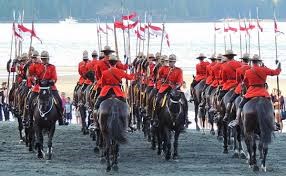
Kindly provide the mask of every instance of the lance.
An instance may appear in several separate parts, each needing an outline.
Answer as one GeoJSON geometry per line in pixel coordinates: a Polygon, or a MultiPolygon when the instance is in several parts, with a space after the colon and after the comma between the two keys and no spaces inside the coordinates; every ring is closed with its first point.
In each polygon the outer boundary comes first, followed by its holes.
{"type": "MultiPolygon", "coordinates": [[[[10,45],[10,54],[9,59],[7,63],[8,78],[7,83],[7,93],[9,93],[10,85],[10,76],[11,70],[10,68],[12,60],[13,45],[14,35],[14,29],[12,29],[12,33],[10,45]]],[[[8,104],[9,100],[8,102],[8,98],[6,98],[6,104],[8,104]]],[[[13,27],[15,25],[14,22],[15,24],[15,20],[13,23],[13,27]]]]}
{"type": "MultiPolygon", "coordinates": [[[[249,42],[248,40],[249,44],[249,47],[248,45],[249,52],[248,52],[250,55],[251,43],[251,36],[249,32],[249,42]]],[[[249,11],[249,26],[251,23],[251,11],[249,11]]],[[[251,30],[251,29],[250,28],[250,30],[251,30]]]]}
{"type": "MultiPolygon", "coordinates": [[[[147,45],[147,56],[146,54],[147,58],[149,53],[150,39],[150,27],[148,26],[148,34],[147,45]]],[[[150,18],[151,18],[149,14],[148,16],[149,19],[148,22],[149,20],[148,25],[149,25],[151,22],[150,18]]]]}
{"type": "MultiPolygon", "coordinates": [[[[102,49],[102,41],[101,32],[99,30],[99,38],[100,48],[100,52],[102,49]]],[[[100,19],[98,17],[99,24],[99,28],[100,26],[100,19]]]]}
{"type": "MultiPolygon", "coordinates": [[[[258,30],[257,28],[258,36],[257,34],[258,38],[258,45],[259,57],[261,57],[261,53],[260,44],[260,30],[259,32],[260,28],[261,27],[257,26],[258,30]]],[[[257,16],[257,25],[259,25],[259,20],[258,11],[258,7],[256,8],[257,16]]]]}
{"type": "Polygon", "coordinates": [[[216,54],[216,23],[214,23],[214,54],[216,54]]]}
{"type": "MultiPolygon", "coordinates": [[[[139,54],[141,50],[141,39],[139,39],[139,44],[138,48],[139,46],[138,53],[139,54]]],[[[140,26],[138,31],[138,33],[141,28],[141,22],[140,25],[140,26]]],[[[144,33],[145,35],[145,30],[144,33]]],[[[144,37],[143,40],[144,42],[144,37]]]]}
{"type": "Polygon", "coordinates": [[[245,47],[246,51],[245,51],[247,54],[248,50],[247,37],[248,34],[249,36],[248,28],[247,30],[246,24],[246,20],[244,17],[244,25],[246,30],[245,37],[245,47]]]}
{"type": "MultiPolygon", "coordinates": [[[[139,41],[137,34],[136,35],[136,57],[138,55],[138,51],[139,41]]],[[[139,27],[137,25],[137,33],[139,33],[139,27]]]]}
{"type": "Polygon", "coordinates": [[[144,51],[145,47],[145,32],[146,28],[145,29],[146,25],[147,12],[145,10],[145,15],[144,19],[145,17],[144,21],[145,19],[144,24],[144,34],[143,38],[144,40],[141,42],[143,43],[142,46],[142,50],[143,54],[145,50],[144,51]]]}
{"type": "MultiPolygon", "coordinates": [[[[276,58],[275,62],[278,63],[279,62],[278,59],[278,48],[277,41],[277,37],[276,32],[277,34],[276,27],[277,19],[276,21],[275,7],[274,9],[274,18],[275,28],[274,26],[275,30],[275,46],[276,58]]],[[[278,90],[277,94],[279,98],[280,92],[279,77],[277,74],[277,80],[276,78],[277,84],[277,92],[278,90]]],[[[280,102],[279,100],[278,102],[280,102]]]]}
{"type": "Polygon", "coordinates": [[[106,46],[108,46],[108,34],[107,21],[107,16],[106,18],[106,46]]]}
{"type": "MultiPolygon", "coordinates": [[[[231,51],[232,49],[232,39],[231,32],[229,32],[229,36],[230,46],[231,51]]],[[[230,26],[229,25],[229,20],[228,23],[228,30],[230,26]]]]}
{"type": "Polygon", "coordinates": [[[241,27],[240,18],[240,13],[239,16],[239,29],[238,27],[239,31],[240,45],[240,55],[242,58],[242,41],[241,34],[240,25],[241,27]]]}
{"type": "Polygon", "coordinates": [[[224,25],[224,43],[225,53],[227,49],[226,48],[226,37],[225,32],[226,34],[225,27],[225,23],[223,23],[224,25]]]}
{"type": "Polygon", "coordinates": [[[160,55],[162,55],[162,48],[164,39],[165,31],[165,25],[166,15],[164,15],[164,17],[162,27],[163,27],[162,32],[161,40],[160,51],[160,55]]]}
{"type": "Polygon", "coordinates": [[[97,35],[98,49],[99,53],[101,51],[100,42],[99,37],[100,39],[99,34],[99,30],[98,19],[96,19],[96,25],[97,31],[97,35]]]}
{"type": "Polygon", "coordinates": [[[114,33],[115,45],[115,49],[117,58],[119,58],[118,48],[117,35],[115,24],[115,16],[114,18],[114,33]]]}

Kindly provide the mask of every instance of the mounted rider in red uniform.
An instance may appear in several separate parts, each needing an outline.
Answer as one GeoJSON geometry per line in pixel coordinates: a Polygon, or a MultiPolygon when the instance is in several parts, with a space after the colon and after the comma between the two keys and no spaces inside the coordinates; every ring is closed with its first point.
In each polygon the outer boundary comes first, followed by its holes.
{"type": "Polygon", "coordinates": [[[236,70],[236,76],[237,86],[234,93],[231,97],[226,107],[226,112],[223,120],[226,121],[229,115],[231,110],[232,104],[236,98],[240,95],[241,95],[242,89],[242,82],[244,78],[245,71],[251,68],[249,64],[249,54],[245,53],[242,58],[240,58],[242,61],[242,66],[236,70]]]}
{"type": "MultiPolygon", "coordinates": [[[[161,108],[161,101],[164,96],[170,92],[174,88],[179,90],[183,83],[183,73],[182,69],[175,66],[176,60],[176,55],[172,54],[169,57],[169,67],[164,67],[161,69],[159,74],[163,75],[162,79],[162,83],[160,87],[159,91],[157,95],[156,103],[155,108],[154,126],[157,126],[158,120],[158,116],[160,112],[161,108]]],[[[183,102],[184,120],[185,124],[187,124],[187,119],[188,113],[187,115],[188,110],[188,106],[186,98],[183,92],[181,92],[183,102]]],[[[184,128],[183,126],[182,129],[184,128]]]]}
{"type": "MultiPolygon", "coordinates": [[[[242,109],[245,103],[246,103],[251,99],[255,97],[265,97],[270,98],[270,96],[265,86],[266,85],[267,75],[272,76],[279,75],[281,72],[281,63],[278,61],[276,61],[277,65],[277,69],[270,69],[264,66],[262,66],[262,61],[258,55],[256,53],[251,60],[252,62],[252,67],[245,72],[244,79],[243,81],[246,87],[247,87],[247,91],[239,105],[239,107],[237,111],[236,119],[234,121],[230,122],[229,126],[233,127],[239,124],[241,119],[241,115],[242,109]]],[[[268,124],[271,125],[273,124],[268,124]]]]}
{"type": "Polygon", "coordinates": [[[234,60],[234,56],[236,56],[236,54],[234,54],[232,50],[227,50],[225,55],[222,56],[224,56],[228,59],[227,60],[226,62],[222,64],[221,69],[222,87],[222,89],[219,94],[218,98],[219,102],[222,98],[228,91],[236,86],[237,86],[236,77],[236,71],[240,66],[241,68],[241,63],[238,61],[234,60]]]}
{"type": "MultiPolygon", "coordinates": [[[[110,46],[105,46],[103,50],[101,51],[104,53],[104,57],[103,59],[98,61],[97,65],[96,74],[95,72],[97,80],[98,79],[96,84],[93,89],[94,91],[95,89],[96,93],[95,97],[98,97],[101,91],[102,87],[101,79],[102,75],[102,73],[106,70],[107,70],[112,67],[111,66],[109,60],[111,54],[115,52],[114,50],[111,50],[110,46]]],[[[128,68],[128,64],[122,64],[120,60],[117,60],[117,62],[115,62],[115,67],[123,70],[127,70],[128,68]]]]}
{"type": "Polygon", "coordinates": [[[202,80],[206,79],[207,77],[207,67],[209,64],[209,62],[203,60],[207,57],[202,53],[196,58],[197,60],[198,58],[199,62],[196,66],[196,74],[195,78],[191,84],[192,89],[193,88],[202,80]]]}
{"type": "Polygon", "coordinates": [[[206,66],[206,82],[204,87],[202,91],[202,100],[199,106],[202,107],[205,105],[206,100],[204,95],[205,93],[206,88],[210,86],[214,79],[213,68],[216,64],[216,59],[215,55],[213,55],[209,58],[211,61],[211,63],[206,66]]]}
{"type": "Polygon", "coordinates": [[[34,111],[34,109],[33,100],[37,97],[40,90],[40,81],[44,80],[49,82],[50,86],[51,86],[52,94],[57,102],[57,106],[58,110],[61,115],[59,119],[59,125],[63,125],[63,116],[62,118],[63,110],[62,101],[55,85],[57,78],[56,68],[53,64],[49,64],[49,54],[46,50],[41,53],[41,57],[42,63],[38,64],[34,64],[30,66],[29,70],[30,74],[34,76],[36,84],[35,85],[32,89],[32,92],[29,99],[29,104],[30,122],[34,121],[33,120],[33,116],[32,115],[34,111]]]}
{"type": "Polygon", "coordinates": [[[102,101],[111,97],[114,96],[119,99],[125,102],[126,102],[125,94],[124,93],[122,89],[122,78],[124,78],[130,80],[134,79],[134,75],[125,73],[125,71],[116,67],[119,61],[115,55],[111,55],[108,60],[109,68],[103,71],[102,74],[101,79],[101,83],[102,89],[98,98],[95,104],[94,114],[95,112],[96,114],[102,101]]]}

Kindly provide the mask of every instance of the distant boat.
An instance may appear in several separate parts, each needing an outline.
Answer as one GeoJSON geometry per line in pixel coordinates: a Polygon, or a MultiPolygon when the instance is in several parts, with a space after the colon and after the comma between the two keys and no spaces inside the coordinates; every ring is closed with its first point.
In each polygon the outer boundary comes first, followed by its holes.
{"type": "Polygon", "coordinates": [[[70,16],[64,20],[58,22],[61,24],[75,24],[79,22],[71,16],[70,16]]]}

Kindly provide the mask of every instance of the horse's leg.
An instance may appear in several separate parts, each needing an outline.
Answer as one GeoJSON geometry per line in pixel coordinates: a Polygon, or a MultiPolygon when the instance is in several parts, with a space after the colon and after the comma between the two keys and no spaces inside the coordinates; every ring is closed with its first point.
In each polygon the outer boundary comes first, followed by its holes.
{"type": "Polygon", "coordinates": [[[246,134],[245,138],[245,142],[246,144],[249,157],[249,161],[248,162],[250,169],[253,165],[253,160],[252,162],[253,154],[252,156],[253,150],[253,141],[252,143],[253,139],[252,141],[253,136],[250,134],[246,134]]]}
{"type": "Polygon", "coordinates": [[[106,157],[106,162],[107,166],[106,170],[108,173],[111,169],[110,156],[110,149],[111,143],[109,139],[107,140],[106,141],[105,151],[106,157]]]}
{"type": "Polygon", "coordinates": [[[258,147],[258,149],[260,153],[260,159],[263,159],[263,145],[261,141],[260,140],[258,147]]]}
{"type": "Polygon", "coordinates": [[[171,131],[166,127],[164,127],[165,138],[166,148],[165,159],[168,160],[171,158],[171,131]]]}
{"type": "Polygon", "coordinates": [[[239,149],[239,155],[241,156],[238,156],[242,159],[246,159],[246,155],[243,150],[242,145],[242,139],[241,141],[242,137],[241,135],[242,133],[240,126],[238,125],[236,128],[237,135],[237,139],[239,147],[238,151],[239,149]]]}
{"type": "Polygon", "coordinates": [[[222,122],[223,126],[223,136],[224,144],[223,149],[224,147],[223,153],[226,154],[228,153],[228,126],[226,122],[222,122]]]}
{"type": "Polygon", "coordinates": [[[23,128],[22,118],[21,118],[19,114],[17,115],[18,125],[19,125],[18,128],[19,132],[20,142],[24,141],[23,140],[22,132],[23,128]]]}
{"type": "Polygon", "coordinates": [[[261,169],[265,172],[267,171],[266,166],[266,159],[268,152],[268,145],[267,144],[263,144],[263,157],[261,165],[261,169]]]}
{"type": "MultiPolygon", "coordinates": [[[[158,128],[156,128],[152,126],[151,129],[151,149],[154,150],[156,149],[156,139],[158,128]]],[[[159,150],[158,153],[159,155],[159,150]]]]}
{"type": "Polygon", "coordinates": [[[41,141],[41,137],[43,137],[41,133],[42,133],[41,129],[39,129],[39,128],[36,124],[35,126],[36,140],[36,147],[38,151],[38,155],[37,155],[39,159],[43,158],[44,157],[43,155],[41,141]]]}
{"type": "Polygon", "coordinates": [[[30,127],[27,127],[27,134],[26,134],[28,139],[29,149],[29,151],[33,151],[34,144],[35,136],[34,128],[32,126],[28,126],[30,127]]]}
{"type": "Polygon", "coordinates": [[[114,171],[118,171],[118,162],[119,148],[119,144],[114,144],[114,151],[113,158],[114,156],[113,165],[113,169],[114,171]]]}
{"type": "Polygon", "coordinates": [[[157,136],[157,140],[158,144],[157,149],[157,155],[161,155],[162,150],[162,146],[163,138],[162,139],[163,135],[162,132],[161,127],[158,127],[155,132],[157,136]]]}
{"type": "Polygon", "coordinates": [[[239,151],[240,151],[237,146],[238,138],[237,127],[233,129],[229,129],[233,131],[234,141],[233,147],[234,151],[234,153],[232,157],[235,158],[239,158],[239,151]]]}
{"type": "Polygon", "coordinates": [[[253,137],[253,171],[259,171],[259,167],[257,165],[256,154],[256,150],[257,148],[255,139],[253,137]]]}
{"type": "Polygon", "coordinates": [[[55,125],[54,123],[49,131],[48,136],[48,160],[51,160],[52,154],[52,140],[54,135],[55,129],[55,125]]]}
{"type": "Polygon", "coordinates": [[[195,116],[196,130],[199,131],[200,129],[200,127],[198,125],[198,111],[199,105],[195,102],[194,101],[195,111],[195,116]]]}
{"type": "Polygon", "coordinates": [[[174,147],[173,151],[174,149],[173,158],[174,160],[178,158],[178,141],[180,133],[180,131],[178,128],[176,131],[175,129],[174,140],[173,147],[174,147]]]}

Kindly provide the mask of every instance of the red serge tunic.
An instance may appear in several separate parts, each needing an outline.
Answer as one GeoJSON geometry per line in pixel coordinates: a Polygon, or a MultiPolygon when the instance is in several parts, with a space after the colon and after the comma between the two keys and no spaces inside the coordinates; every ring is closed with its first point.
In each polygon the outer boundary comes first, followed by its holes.
{"type": "MultiPolygon", "coordinates": [[[[98,61],[96,71],[96,75],[97,81],[96,85],[93,90],[97,90],[99,87],[103,87],[101,85],[101,81],[102,73],[106,70],[107,70],[112,66],[109,63],[108,58],[106,57],[103,59],[98,61]]],[[[119,69],[126,70],[128,69],[128,64],[122,64],[119,60],[115,66],[115,67],[119,69]]]]}
{"type": "Polygon", "coordinates": [[[207,68],[207,75],[206,73],[207,79],[206,80],[206,84],[209,85],[213,82],[214,79],[213,68],[216,64],[216,62],[212,62],[211,64],[207,65],[206,70],[207,68]]]}
{"type": "Polygon", "coordinates": [[[229,90],[237,85],[236,78],[236,71],[240,66],[241,68],[241,62],[239,62],[235,60],[231,60],[223,64],[221,69],[221,73],[223,84],[222,90],[229,90]]]}
{"type": "Polygon", "coordinates": [[[102,89],[100,93],[100,96],[106,96],[106,95],[110,89],[113,89],[114,92],[117,97],[125,97],[125,95],[121,88],[120,83],[121,85],[122,78],[126,78],[126,79],[130,80],[134,79],[134,75],[125,73],[123,70],[113,67],[112,67],[108,69],[104,71],[103,71],[101,79],[102,89]]]}
{"type": "MultiPolygon", "coordinates": [[[[35,76],[37,80],[53,80],[55,82],[57,81],[57,77],[56,68],[54,65],[50,64],[45,65],[43,64],[33,64],[35,65],[31,68],[30,72],[34,73],[34,77],[35,76]]],[[[33,87],[32,91],[35,92],[39,92],[39,88],[40,86],[41,85],[37,84],[33,87]]],[[[55,85],[50,88],[53,90],[57,90],[55,85]]]]}
{"type": "Polygon", "coordinates": [[[177,67],[172,68],[170,67],[166,67],[168,68],[164,69],[164,75],[167,75],[165,81],[164,80],[159,90],[159,94],[160,93],[166,92],[164,91],[170,87],[174,88],[174,87],[178,85],[179,86],[181,86],[183,82],[183,73],[181,69],[177,67]]]}
{"type": "Polygon", "coordinates": [[[212,82],[211,86],[213,87],[217,87],[219,84],[220,78],[221,80],[220,74],[221,76],[220,71],[221,73],[221,67],[222,63],[216,63],[213,68],[214,81],[212,82]]]}
{"type": "Polygon", "coordinates": [[[149,87],[153,87],[155,83],[154,82],[154,69],[155,65],[156,64],[153,63],[149,64],[147,73],[149,74],[147,74],[148,78],[148,85],[149,87]]]}
{"type": "Polygon", "coordinates": [[[268,67],[262,67],[255,65],[253,67],[249,69],[245,72],[244,81],[247,87],[248,88],[246,93],[244,96],[245,98],[262,97],[270,97],[270,96],[264,85],[266,83],[267,75],[273,76],[275,75],[279,75],[281,71],[281,69],[275,69],[275,70],[267,68],[268,67]]]}
{"type": "Polygon", "coordinates": [[[162,85],[162,84],[166,78],[168,73],[168,66],[161,66],[159,69],[158,74],[158,76],[156,88],[158,91],[162,85]]]}
{"type": "Polygon", "coordinates": [[[79,83],[81,86],[84,82],[85,83],[84,75],[87,73],[88,69],[87,70],[87,65],[90,61],[88,60],[86,61],[81,61],[78,65],[78,72],[80,76],[79,83]]]}
{"type": "Polygon", "coordinates": [[[196,75],[195,79],[197,82],[202,80],[205,79],[206,79],[207,75],[207,65],[209,65],[209,62],[202,61],[196,65],[196,75]]]}
{"type": "Polygon", "coordinates": [[[251,67],[247,64],[243,63],[243,65],[239,68],[236,70],[236,80],[238,85],[235,90],[235,94],[240,94],[242,90],[242,81],[243,81],[246,70],[250,69],[251,67]]]}

